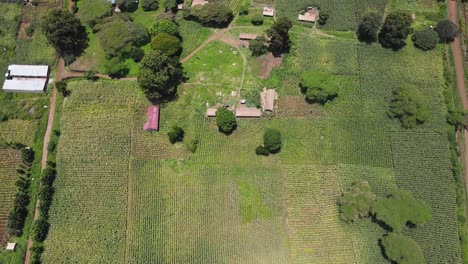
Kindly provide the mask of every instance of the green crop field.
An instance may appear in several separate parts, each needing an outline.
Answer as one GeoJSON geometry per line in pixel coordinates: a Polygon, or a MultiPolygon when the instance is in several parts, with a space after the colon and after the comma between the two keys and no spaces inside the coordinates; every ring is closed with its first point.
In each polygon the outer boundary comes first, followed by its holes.
{"type": "MultiPolygon", "coordinates": [[[[357,42],[353,33],[363,13],[370,7],[383,14],[387,0],[347,1],[315,1],[330,13],[330,22],[319,30],[311,30],[298,24],[291,33],[292,50],[267,80],[258,79],[254,69],[256,61],[245,47],[233,47],[223,41],[212,41],[183,65],[187,81],[179,87],[177,100],[161,105],[160,130],[156,132],[143,131],[148,103],[134,81],[102,80],[94,82],[80,80],[69,82],[71,95],[63,100],[60,127],[61,134],[57,154],[58,177],[54,184],[56,191],[50,213],[51,228],[44,246],[43,263],[110,263],[194,263],[391,263],[382,255],[379,239],[387,232],[368,218],[349,225],[340,220],[337,199],[356,180],[366,180],[378,196],[385,196],[400,188],[408,190],[431,206],[433,217],[428,223],[402,231],[420,244],[427,264],[449,263],[462,264],[458,228],[456,192],[446,128],[446,108],[444,100],[444,51],[442,46],[426,52],[415,49],[408,38],[408,45],[398,52],[387,50],[376,44],[369,45],[357,42]],[[205,117],[206,105],[237,101],[229,94],[239,89],[258,89],[273,87],[278,91],[277,111],[271,116],[258,119],[239,119],[237,128],[229,137],[219,132],[214,119],[205,117]],[[430,117],[427,122],[411,130],[402,128],[397,121],[389,119],[386,115],[393,88],[409,82],[422,90],[429,103],[430,117]],[[334,101],[323,106],[307,104],[299,89],[300,74],[308,70],[323,71],[331,74],[339,86],[339,95],[334,101]],[[272,127],[282,133],[283,145],[280,153],[266,157],[255,155],[255,147],[262,144],[263,131],[272,127]],[[169,144],[167,133],[176,124],[185,130],[184,143],[169,144]],[[195,153],[189,149],[194,143],[197,147],[195,153]]],[[[418,17],[415,26],[419,27],[440,16],[445,7],[421,2],[393,0],[387,8],[415,11],[418,17]]],[[[179,21],[185,56],[202,43],[213,31],[193,22],[179,21]]],[[[279,15],[286,15],[296,20],[298,11],[310,2],[278,0],[275,5],[279,15]]],[[[237,39],[239,32],[261,33],[265,27],[233,28],[225,37],[237,39]]],[[[234,7],[243,1],[228,1],[234,7]]]]}

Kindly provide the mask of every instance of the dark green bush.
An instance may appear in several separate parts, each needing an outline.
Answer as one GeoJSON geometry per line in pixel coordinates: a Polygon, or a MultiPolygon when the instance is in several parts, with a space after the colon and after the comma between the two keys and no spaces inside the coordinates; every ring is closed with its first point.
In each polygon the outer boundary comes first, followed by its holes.
{"type": "Polygon", "coordinates": [[[412,38],[414,45],[418,48],[425,51],[433,49],[436,47],[439,40],[438,33],[431,29],[426,29],[424,30],[415,32],[412,38]]]}
{"type": "Polygon", "coordinates": [[[32,237],[34,241],[41,242],[43,242],[47,236],[49,231],[50,225],[45,219],[41,218],[37,220],[34,225],[32,237]]]}
{"type": "Polygon", "coordinates": [[[216,112],[216,123],[219,128],[220,131],[227,134],[231,133],[235,128],[236,128],[237,124],[236,118],[233,112],[225,108],[219,108],[216,112]]]}
{"type": "Polygon", "coordinates": [[[140,0],[140,5],[144,11],[153,11],[158,9],[159,5],[158,0],[140,0]]]}
{"type": "Polygon", "coordinates": [[[177,126],[173,126],[171,130],[171,131],[168,132],[169,141],[173,144],[177,143],[175,142],[179,142],[183,141],[184,135],[184,131],[181,127],[177,126]]]}
{"type": "Polygon", "coordinates": [[[281,134],[278,130],[272,129],[267,129],[265,132],[263,137],[264,141],[264,147],[271,153],[276,153],[280,152],[282,145],[282,139],[281,134]]]}
{"type": "Polygon", "coordinates": [[[259,146],[255,149],[256,155],[269,156],[270,153],[269,152],[267,148],[266,148],[262,145],[259,146]]]}

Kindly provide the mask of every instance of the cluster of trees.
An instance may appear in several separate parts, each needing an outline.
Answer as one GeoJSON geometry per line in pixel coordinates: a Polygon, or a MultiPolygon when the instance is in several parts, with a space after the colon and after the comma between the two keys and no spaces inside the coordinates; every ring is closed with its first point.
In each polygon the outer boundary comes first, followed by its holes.
{"type": "Polygon", "coordinates": [[[352,187],[339,198],[338,203],[340,210],[340,215],[341,219],[349,223],[355,222],[360,218],[371,217],[389,232],[380,240],[385,256],[393,262],[401,264],[410,263],[415,264],[424,263],[424,257],[421,249],[414,240],[401,234],[405,226],[412,228],[431,220],[432,216],[431,209],[424,201],[414,198],[411,192],[401,190],[397,190],[392,194],[386,197],[377,197],[372,191],[371,187],[367,181],[360,181],[353,183],[352,187]]]}
{"type": "Polygon", "coordinates": [[[275,129],[268,129],[264,131],[263,140],[263,145],[258,146],[255,150],[256,154],[259,155],[267,156],[270,154],[275,154],[280,152],[281,151],[282,143],[282,137],[280,131],[279,131],[275,129]]]}
{"type": "Polygon", "coordinates": [[[413,128],[417,125],[422,124],[430,117],[430,114],[427,101],[423,94],[416,87],[412,85],[407,84],[397,87],[393,92],[393,96],[390,105],[389,109],[387,113],[389,117],[398,119],[404,128],[413,128]]]}
{"type": "MultiPolygon", "coordinates": [[[[398,50],[405,46],[406,44],[405,40],[412,31],[411,24],[412,22],[410,14],[403,12],[397,12],[389,14],[382,26],[382,20],[380,15],[373,11],[369,11],[364,16],[358,27],[357,34],[359,40],[363,42],[370,43],[374,42],[378,40],[383,47],[398,50]]],[[[443,20],[438,23],[435,29],[429,28],[415,32],[412,38],[413,42],[416,47],[426,51],[435,48],[440,41],[447,42],[453,41],[453,40],[459,33],[459,31],[455,24],[448,20],[443,20]]]]}
{"type": "Polygon", "coordinates": [[[82,25],[80,21],[67,11],[59,9],[53,9],[44,16],[41,26],[42,30],[47,38],[48,42],[65,61],[68,64],[74,61],[78,57],[84,53],[84,51],[88,46],[89,39],[87,35],[86,28],[82,25]]]}
{"type": "Polygon", "coordinates": [[[17,186],[17,190],[15,194],[13,207],[10,211],[8,217],[7,227],[9,235],[20,236],[22,233],[25,222],[28,212],[27,208],[30,202],[29,191],[30,182],[31,174],[30,169],[31,165],[34,160],[34,152],[31,148],[23,146],[20,144],[14,147],[20,148],[21,156],[23,163],[17,170],[19,175],[18,179],[15,184],[17,186]]]}
{"type": "Polygon", "coordinates": [[[334,80],[332,75],[328,73],[312,71],[306,71],[301,74],[301,80],[300,84],[301,92],[305,95],[306,99],[309,103],[318,103],[323,105],[328,102],[331,101],[338,96],[339,87],[338,83],[334,80]]]}
{"type": "Polygon", "coordinates": [[[154,50],[158,50],[162,51],[165,55],[170,56],[176,55],[181,49],[181,42],[180,38],[178,25],[173,21],[169,19],[158,19],[153,25],[150,30],[150,33],[152,37],[151,46],[154,50]]]}
{"type": "Polygon", "coordinates": [[[267,36],[270,37],[270,45],[269,47],[274,56],[280,56],[281,54],[289,52],[291,46],[291,42],[289,38],[289,31],[292,27],[292,22],[289,18],[285,17],[280,17],[267,31],[267,36]]]}
{"type": "MultiPolygon", "coordinates": [[[[38,198],[40,202],[40,210],[39,219],[35,222],[33,227],[32,238],[35,243],[40,243],[44,241],[47,237],[49,231],[50,225],[48,222],[49,213],[49,209],[53,199],[54,191],[53,184],[57,176],[56,163],[48,161],[46,167],[43,171],[40,180],[40,185],[39,189],[38,198]]],[[[41,255],[44,250],[42,246],[36,244],[33,250],[32,248],[32,263],[41,263],[41,255]]]]}
{"type": "Polygon", "coordinates": [[[195,5],[184,14],[184,17],[188,19],[192,19],[204,25],[212,27],[225,27],[231,22],[234,17],[231,9],[225,3],[220,1],[210,2],[204,5],[195,5]]]}

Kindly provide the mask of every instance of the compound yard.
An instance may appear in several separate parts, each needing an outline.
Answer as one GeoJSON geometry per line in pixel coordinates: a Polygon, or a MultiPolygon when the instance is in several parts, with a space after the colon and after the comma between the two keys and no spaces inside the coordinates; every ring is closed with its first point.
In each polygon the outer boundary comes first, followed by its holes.
{"type": "MultiPolygon", "coordinates": [[[[416,49],[410,43],[400,52],[387,51],[376,44],[361,44],[348,35],[324,36],[303,31],[292,34],[294,47],[279,69],[273,71],[269,81],[256,79],[241,55],[249,56],[245,48],[232,48],[221,42],[212,42],[184,65],[189,81],[179,89],[179,97],[175,102],[164,105],[161,111],[160,132],[142,132],[146,108],[149,104],[132,81],[75,81],[70,83],[71,96],[65,99],[62,107],[61,136],[57,155],[58,177],[55,183],[56,193],[50,213],[51,230],[45,244],[43,263],[128,263],[388,263],[382,256],[378,241],[385,231],[368,218],[350,226],[340,221],[336,201],[342,190],[358,179],[367,180],[378,195],[387,195],[397,188],[409,190],[432,206],[433,220],[414,229],[405,229],[404,233],[416,240],[424,252],[426,263],[462,263],[457,223],[455,185],[451,170],[450,153],[445,124],[443,56],[441,48],[426,53],[416,49]],[[238,129],[230,136],[219,133],[214,120],[204,117],[205,102],[214,103],[240,85],[248,88],[264,85],[276,88],[279,94],[277,117],[238,121],[238,129]],[[389,120],[386,113],[393,88],[409,81],[423,90],[430,103],[431,119],[415,130],[403,130],[398,122],[389,120]],[[341,85],[340,97],[323,107],[303,104],[298,85],[300,72],[310,69],[331,72],[341,85]],[[262,143],[262,135],[265,128],[276,128],[282,132],[283,146],[281,153],[267,157],[255,156],[254,147],[262,143]],[[184,128],[186,135],[184,143],[170,144],[166,134],[176,124],[184,128]],[[189,149],[194,145],[198,147],[193,154],[189,149]]],[[[384,10],[386,1],[375,0],[359,3],[352,1],[320,1],[323,8],[330,8],[330,22],[325,29],[338,30],[352,30],[366,6],[370,6],[377,10],[384,10]]],[[[305,3],[279,0],[276,6],[288,15],[296,16],[296,7],[305,3]]]]}

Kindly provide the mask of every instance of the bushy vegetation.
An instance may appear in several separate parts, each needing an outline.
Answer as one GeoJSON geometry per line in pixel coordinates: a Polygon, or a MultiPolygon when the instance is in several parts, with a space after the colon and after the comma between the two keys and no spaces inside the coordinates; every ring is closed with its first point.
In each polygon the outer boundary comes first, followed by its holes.
{"type": "Polygon", "coordinates": [[[372,214],[375,215],[376,219],[384,223],[394,231],[401,232],[405,225],[415,226],[420,225],[432,219],[431,209],[424,201],[414,198],[411,192],[401,190],[387,197],[378,199],[371,209],[372,214]]]}
{"type": "Polygon", "coordinates": [[[393,92],[393,97],[390,103],[390,109],[388,110],[388,114],[391,118],[395,118],[400,120],[401,124],[404,128],[413,128],[417,125],[422,124],[430,117],[430,113],[428,107],[427,102],[422,93],[415,86],[407,85],[403,85],[396,88],[393,92]]]}
{"type": "Polygon", "coordinates": [[[425,264],[424,256],[420,247],[415,241],[410,238],[403,235],[394,233],[390,233],[382,238],[381,242],[385,252],[385,255],[392,261],[399,264],[425,264]]]}
{"type": "Polygon", "coordinates": [[[131,12],[135,11],[138,7],[138,1],[132,0],[116,0],[116,5],[118,5],[121,10],[125,12],[131,12]]]}
{"type": "Polygon", "coordinates": [[[254,25],[262,25],[264,20],[263,18],[263,14],[260,12],[256,12],[251,15],[251,23],[254,25]]]}
{"type": "Polygon", "coordinates": [[[183,141],[185,132],[184,131],[181,127],[177,126],[173,126],[171,130],[168,132],[169,142],[170,140],[171,144],[175,144],[175,143],[183,141]]]}
{"type": "Polygon", "coordinates": [[[270,43],[270,49],[274,56],[280,56],[281,54],[289,52],[291,44],[289,37],[289,31],[292,26],[292,22],[289,18],[285,17],[280,17],[275,22],[267,31],[267,35],[271,38],[270,43]]]}
{"type": "Polygon", "coordinates": [[[267,39],[263,36],[258,36],[257,38],[249,41],[249,49],[251,52],[252,56],[260,56],[268,52],[268,43],[267,39]]]}
{"type": "Polygon", "coordinates": [[[181,45],[181,41],[177,37],[170,35],[166,33],[162,33],[155,35],[152,39],[151,43],[151,47],[155,50],[159,50],[163,53],[168,56],[172,56],[178,52],[179,50],[180,52],[181,45]]]}
{"type": "Polygon", "coordinates": [[[224,27],[228,25],[233,18],[233,14],[231,9],[225,4],[221,0],[216,2],[209,2],[208,4],[201,6],[202,5],[197,5],[191,8],[190,13],[190,17],[196,20],[205,25],[215,27],[224,27]]]}
{"type": "Polygon", "coordinates": [[[130,70],[125,62],[123,62],[121,58],[117,57],[115,57],[106,62],[105,67],[106,73],[112,78],[120,78],[124,77],[128,74],[130,70]]]}
{"type": "Polygon", "coordinates": [[[159,5],[159,4],[158,0],[140,0],[140,5],[144,11],[150,11],[157,10],[159,5]]]}
{"type": "Polygon", "coordinates": [[[338,96],[339,87],[338,85],[331,75],[323,72],[307,71],[301,74],[301,81],[300,85],[301,87],[301,91],[306,95],[306,100],[311,103],[315,103],[324,104],[332,100],[338,96]]]}
{"type": "Polygon", "coordinates": [[[164,33],[174,36],[180,35],[179,34],[179,30],[178,26],[174,21],[167,19],[157,19],[151,27],[149,31],[152,36],[153,36],[164,33]]]}
{"type": "Polygon", "coordinates": [[[280,131],[279,131],[275,129],[266,129],[263,136],[263,146],[272,154],[280,152],[282,147],[282,137],[280,131]]]}
{"type": "Polygon", "coordinates": [[[236,117],[235,116],[233,112],[225,108],[219,108],[216,112],[216,123],[220,131],[226,134],[228,134],[232,133],[235,129],[237,125],[236,117]]]}
{"type": "Polygon", "coordinates": [[[386,48],[390,48],[394,50],[398,50],[402,48],[406,45],[405,41],[407,37],[411,32],[411,18],[409,14],[402,12],[395,12],[397,13],[392,13],[387,16],[378,37],[381,45],[386,48]]]}
{"type": "Polygon", "coordinates": [[[358,27],[357,34],[359,40],[363,42],[370,43],[377,41],[377,38],[379,30],[382,24],[381,17],[378,13],[372,11],[367,13],[366,13],[362,19],[362,20],[358,27]]]}
{"type": "Polygon", "coordinates": [[[360,181],[355,183],[351,186],[350,190],[344,193],[343,194],[338,201],[340,208],[340,218],[346,222],[355,222],[360,218],[369,217],[370,209],[373,205],[376,200],[376,195],[373,193],[369,184],[367,181],[360,181]]]}
{"type": "Polygon", "coordinates": [[[457,27],[454,23],[449,20],[441,20],[437,25],[435,29],[436,33],[437,32],[440,39],[446,42],[450,42],[454,40],[454,38],[458,36],[459,32],[458,28],[457,27]]]}
{"type": "Polygon", "coordinates": [[[269,151],[265,146],[261,145],[259,146],[255,149],[255,151],[256,155],[269,156],[270,152],[269,151]]]}
{"type": "Polygon", "coordinates": [[[39,242],[43,242],[47,236],[50,226],[50,225],[45,219],[41,218],[37,220],[34,225],[33,236],[32,235],[33,240],[39,242]]]}
{"type": "Polygon", "coordinates": [[[412,38],[414,45],[418,48],[425,51],[433,49],[436,47],[438,42],[439,42],[439,38],[437,32],[429,28],[419,31],[415,32],[412,38]]]}

